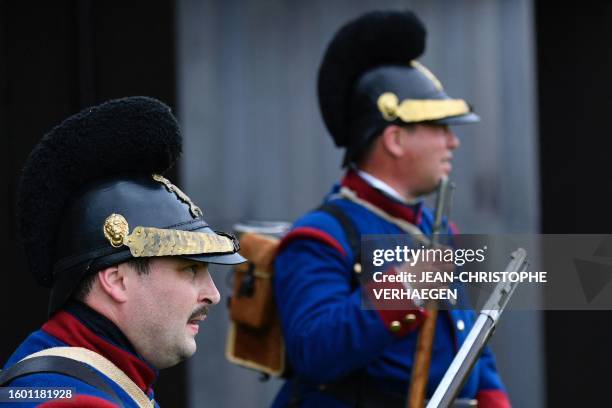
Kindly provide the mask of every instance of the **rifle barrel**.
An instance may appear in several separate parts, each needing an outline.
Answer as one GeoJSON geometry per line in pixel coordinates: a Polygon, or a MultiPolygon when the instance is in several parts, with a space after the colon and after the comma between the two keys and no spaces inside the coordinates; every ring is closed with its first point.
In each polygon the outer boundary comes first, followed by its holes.
{"type": "MultiPolygon", "coordinates": [[[[519,283],[499,282],[476,321],[472,329],[456,355],[429,402],[426,408],[446,408],[451,406],[469,375],[474,365],[491,336],[502,312],[519,283]]],[[[527,265],[525,249],[520,248],[512,253],[512,258],[505,271],[524,271],[527,265]]]]}

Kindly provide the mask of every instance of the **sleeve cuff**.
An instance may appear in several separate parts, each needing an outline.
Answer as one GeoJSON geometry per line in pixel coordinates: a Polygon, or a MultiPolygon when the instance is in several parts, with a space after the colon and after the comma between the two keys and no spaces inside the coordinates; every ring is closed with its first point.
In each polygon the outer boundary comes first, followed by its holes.
{"type": "MultiPolygon", "coordinates": [[[[426,310],[417,306],[412,300],[399,300],[376,299],[375,290],[386,289],[392,289],[405,290],[406,286],[400,282],[381,282],[369,281],[363,288],[366,292],[366,297],[371,305],[376,311],[387,330],[397,337],[403,337],[416,330],[426,318],[428,314],[426,310]]],[[[385,275],[392,274],[397,274],[396,268],[392,267],[385,272],[385,275]]]]}
{"type": "Polygon", "coordinates": [[[507,395],[503,390],[483,390],[478,392],[476,398],[478,402],[478,408],[511,408],[511,404],[507,395]]]}
{"type": "Polygon", "coordinates": [[[116,404],[96,396],[80,394],[73,397],[73,398],[62,400],[53,400],[42,403],[39,407],[44,408],[77,408],[81,407],[98,408],[116,408],[119,406],[116,404]]]}

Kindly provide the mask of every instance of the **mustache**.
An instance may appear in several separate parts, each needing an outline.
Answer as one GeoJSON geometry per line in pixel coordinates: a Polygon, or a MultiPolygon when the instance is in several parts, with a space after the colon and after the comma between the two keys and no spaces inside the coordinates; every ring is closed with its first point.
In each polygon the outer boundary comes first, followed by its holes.
{"type": "Polygon", "coordinates": [[[205,305],[203,305],[199,307],[193,312],[188,320],[189,321],[198,318],[202,317],[207,316],[208,312],[208,307],[205,305]]]}

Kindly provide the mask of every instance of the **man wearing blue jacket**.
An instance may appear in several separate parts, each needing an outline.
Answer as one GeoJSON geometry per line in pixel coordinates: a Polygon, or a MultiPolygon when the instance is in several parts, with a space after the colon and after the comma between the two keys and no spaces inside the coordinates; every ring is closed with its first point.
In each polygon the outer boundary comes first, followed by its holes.
{"type": "Polygon", "coordinates": [[[18,195],[18,220],[31,271],[40,285],[50,288],[49,319],[40,329],[29,335],[8,360],[0,374],[0,386],[4,387],[0,406],[57,408],[66,407],[85,407],[98,408],[155,406],[153,385],[160,370],[177,364],[195,353],[198,328],[211,306],[219,302],[219,293],[208,271],[208,263],[235,264],[243,261],[233,236],[213,231],[203,219],[202,212],[185,193],[161,175],[177,161],[181,151],[181,136],[177,121],[167,106],[151,97],[129,97],[110,101],[86,109],[68,118],[45,135],[31,153],[24,168],[18,195]]]}
{"type": "MultiPolygon", "coordinates": [[[[464,100],[449,97],[436,77],[416,60],[425,50],[425,27],[412,12],[370,12],[344,25],[333,38],[324,56],[318,75],[319,103],[324,121],[337,146],[345,148],[345,176],[323,201],[340,210],[360,234],[405,234],[407,230],[432,235],[433,213],[419,198],[435,190],[441,179],[451,173],[453,152],[461,143],[448,126],[475,122],[479,119],[464,100]]],[[[292,373],[277,397],[275,407],[403,407],[409,385],[418,333],[427,312],[413,304],[391,309],[382,307],[371,310],[362,307],[363,288],[356,278],[360,271],[360,261],[341,221],[328,211],[316,210],[300,218],[283,240],[275,264],[274,287],[292,373]]],[[[475,321],[473,310],[440,310],[437,320],[426,396],[431,396],[475,321]]],[[[458,397],[476,401],[481,408],[509,408],[510,403],[496,370],[493,354],[486,348],[458,397]]]]}

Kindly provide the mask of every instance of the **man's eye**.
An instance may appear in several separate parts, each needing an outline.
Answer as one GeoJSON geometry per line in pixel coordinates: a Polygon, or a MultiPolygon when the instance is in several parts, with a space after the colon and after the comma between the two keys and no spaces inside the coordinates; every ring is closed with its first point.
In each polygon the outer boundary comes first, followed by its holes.
{"type": "Polygon", "coordinates": [[[192,265],[187,268],[189,272],[193,273],[194,275],[197,274],[197,267],[194,265],[192,265]]]}

